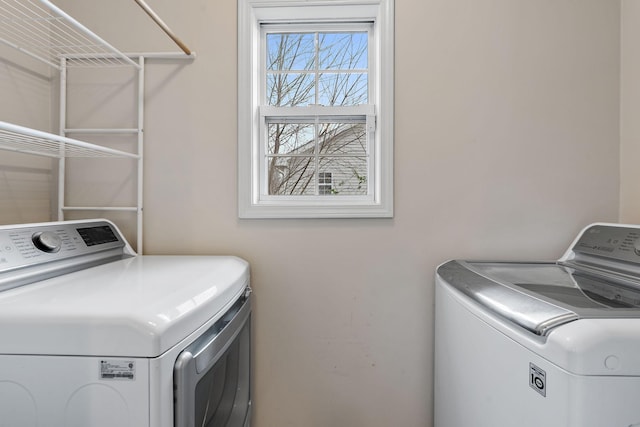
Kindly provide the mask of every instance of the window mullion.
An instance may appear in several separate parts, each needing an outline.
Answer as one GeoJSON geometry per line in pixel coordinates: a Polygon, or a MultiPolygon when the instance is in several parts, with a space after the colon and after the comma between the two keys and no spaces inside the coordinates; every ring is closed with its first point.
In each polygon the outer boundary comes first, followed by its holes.
{"type": "Polygon", "coordinates": [[[314,139],[315,143],[314,152],[314,171],[315,175],[314,180],[315,185],[314,192],[315,195],[319,195],[319,180],[318,182],[319,176],[319,118],[316,117],[315,122],[314,129],[314,139]]]}
{"type": "Polygon", "coordinates": [[[314,87],[315,94],[314,99],[314,104],[317,105],[319,104],[319,32],[315,32],[314,37],[314,53],[315,57],[314,64],[314,80],[315,78],[314,87]]]}

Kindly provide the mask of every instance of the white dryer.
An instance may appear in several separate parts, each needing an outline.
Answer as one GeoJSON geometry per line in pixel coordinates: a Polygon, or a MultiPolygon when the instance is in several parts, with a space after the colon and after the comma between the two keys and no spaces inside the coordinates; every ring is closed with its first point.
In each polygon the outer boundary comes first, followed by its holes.
{"type": "Polygon", "coordinates": [[[436,277],[435,357],[435,427],[632,427],[640,424],[640,226],[598,223],[585,228],[558,262],[491,262],[449,261],[438,267],[436,277]]]}
{"type": "Polygon", "coordinates": [[[250,369],[250,321],[251,307],[248,263],[238,258],[219,256],[140,256],[135,254],[114,224],[102,220],[0,226],[0,427],[180,427],[203,426],[248,427],[251,416],[250,369]]]}

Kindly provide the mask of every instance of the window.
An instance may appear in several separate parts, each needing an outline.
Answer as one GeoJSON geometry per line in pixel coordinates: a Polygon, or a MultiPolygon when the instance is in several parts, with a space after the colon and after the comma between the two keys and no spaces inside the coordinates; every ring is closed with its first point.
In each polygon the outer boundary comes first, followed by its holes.
{"type": "Polygon", "coordinates": [[[239,180],[239,214],[241,218],[330,217],[390,217],[393,213],[392,181],[393,147],[393,51],[392,0],[375,0],[371,2],[318,0],[313,2],[294,0],[239,0],[239,180]]]}
{"type": "Polygon", "coordinates": [[[318,176],[319,188],[319,194],[323,195],[327,195],[334,194],[333,184],[332,179],[332,172],[320,172],[318,176]]]}

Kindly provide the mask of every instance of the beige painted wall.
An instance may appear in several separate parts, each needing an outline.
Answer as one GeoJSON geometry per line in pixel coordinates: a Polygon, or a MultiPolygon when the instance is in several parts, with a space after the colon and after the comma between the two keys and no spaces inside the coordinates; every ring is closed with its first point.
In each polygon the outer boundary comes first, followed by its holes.
{"type": "MultiPolygon", "coordinates": [[[[0,120],[14,124],[48,131],[51,127],[51,73],[48,67],[37,62],[0,44],[0,109],[0,120]]],[[[52,160],[45,158],[37,158],[14,152],[0,151],[0,223],[16,223],[48,221],[51,215],[51,197],[53,184],[52,160]]]]}
{"type": "Polygon", "coordinates": [[[622,38],[621,113],[620,130],[621,136],[620,195],[621,193],[620,221],[627,223],[640,223],[640,170],[637,165],[640,158],[640,121],[637,116],[640,108],[640,59],[640,3],[636,0],[622,0],[622,38]]]}
{"type": "MultiPolygon", "coordinates": [[[[620,3],[600,0],[396,0],[395,218],[382,220],[238,220],[236,212],[236,0],[148,0],[151,5],[199,55],[194,63],[158,62],[148,65],[145,179],[145,245],[147,254],[235,254],[250,260],[255,294],[255,427],[345,427],[432,426],[433,277],[435,266],[449,258],[556,259],[581,227],[595,220],[616,221],[619,208],[619,167],[620,3]]],[[[104,2],[61,0],[56,2],[124,50],[176,50],[133,4],[126,0],[104,2]]]]}

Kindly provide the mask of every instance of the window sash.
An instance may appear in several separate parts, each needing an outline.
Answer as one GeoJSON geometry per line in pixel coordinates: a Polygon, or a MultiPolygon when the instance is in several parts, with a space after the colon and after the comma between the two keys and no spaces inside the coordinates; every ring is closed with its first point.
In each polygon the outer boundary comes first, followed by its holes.
{"type": "Polygon", "coordinates": [[[339,76],[354,75],[366,75],[367,83],[367,103],[372,103],[375,96],[375,85],[373,84],[375,77],[372,66],[375,62],[375,49],[372,49],[374,40],[374,24],[370,21],[355,20],[351,22],[331,23],[313,22],[278,24],[261,23],[260,55],[260,63],[265,65],[260,67],[260,105],[270,105],[267,96],[267,83],[269,76],[288,75],[305,75],[312,79],[314,91],[310,105],[318,105],[320,95],[320,78],[328,78],[333,75],[339,76]],[[366,68],[321,68],[321,52],[317,35],[329,33],[365,33],[367,37],[367,59],[366,68]],[[274,70],[267,67],[267,60],[268,54],[267,39],[270,34],[287,34],[308,34],[314,36],[314,54],[313,67],[307,69],[296,68],[280,70],[274,70]]]}
{"type": "Polygon", "coordinates": [[[296,195],[279,195],[269,194],[269,160],[276,157],[287,158],[304,158],[313,157],[314,188],[319,191],[318,179],[320,159],[335,158],[333,159],[365,158],[366,190],[365,195],[349,194],[337,196],[342,199],[349,198],[359,202],[375,200],[376,168],[375,132],[376,126],[376,118],[373,112],[375,108],[371,105],[351,107],[282,107],[264,106],[260,108],[262,128],[259,147],[260,201],[282,201],[289,198],[293,201],[309,201],[313,199],[327,201],[326,195],[322,195],[316,190],[314,194],[296,195]],[[276,123],[302,124],[306,123],[316,125],[323,123],[365,123],[365,153],[345,154],[334,154],[320,153],[315,146],[313,153],[293,154],[288,153],[280,154],[268,152],[268,125],[276,123]],[[332,109],[337,109],[347,114],[339,115],[332,109]],[[318,113],[314,115],[307,114],[310,112],[318,113]],[[283,114],[282,110],[285,110],[288,114],[283,114]]]}

